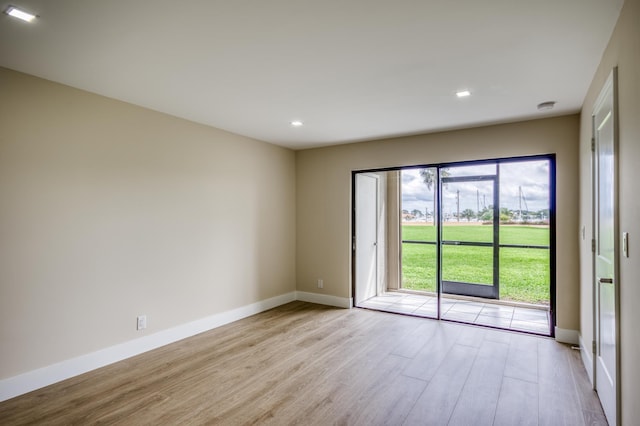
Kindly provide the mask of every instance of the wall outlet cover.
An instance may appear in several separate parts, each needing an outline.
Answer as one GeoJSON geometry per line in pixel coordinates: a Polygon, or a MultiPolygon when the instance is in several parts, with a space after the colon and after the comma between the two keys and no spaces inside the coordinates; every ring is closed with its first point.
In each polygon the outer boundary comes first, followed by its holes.
{"type": "Polygon", "coordinates": [[[142,315],[137,317],[137,330],[141,330],[146,329],[147,325],[147,319],[146,315],[142,315]]]}

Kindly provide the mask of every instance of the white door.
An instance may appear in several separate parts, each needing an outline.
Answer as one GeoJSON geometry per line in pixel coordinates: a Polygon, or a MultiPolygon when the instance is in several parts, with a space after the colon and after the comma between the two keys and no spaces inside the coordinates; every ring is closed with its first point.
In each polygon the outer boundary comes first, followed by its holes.
{"type": "Polygon", "coordinates": [[[617,268],[616,187],[616,164],[615,89],[615,69],[607,81],[594,107],[593,123],[595,166],[594,174],[595,268],[595,278],[596,324],[595,385],[609,424],[616,425],[617,411],[616,405],[617,387],[617,323],[616,319],[617,291],[618,284],[616,276],[617,268]]]}
{"type": "Polygon", "coordinates": [[[363,301],[377,295],[377,222],[378,200],[378,177],[374,175],[362,174],[356,174],[356,180],[355,221],[356,225],[355,240],[355,248],[356,252],[355,259],[356,264],[355,273],[355,305],[357,306],[363,301]]]}

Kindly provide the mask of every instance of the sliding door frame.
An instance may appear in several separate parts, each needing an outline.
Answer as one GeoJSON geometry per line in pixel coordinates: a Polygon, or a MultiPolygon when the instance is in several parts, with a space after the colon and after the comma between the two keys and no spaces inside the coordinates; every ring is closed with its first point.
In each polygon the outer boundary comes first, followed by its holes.
{"type": "MultiPolygon", "coordinates": [[[[441,266],[442,260],[442,245],[441,214],[442,192],[440,187],[441,175],[441,170],[448,167],[475,166],[486,164],[496,164],[496,178],[499,178],[499,166],[504,163],[527,162],[539,160],[547,160],[549,165],[549,267],[550,271],[549,282],[549,310],[550,324],[549,336],[555,337],[556,311],[556,271],[557,267],[556,258],[556,154],[546,154],[515,157],[510,157],[430,164],[421,164],[370,169],[352,170],[351,183],[352,212],[351,223],[351,281],[352,297],[356,294],[355,257],[355,234],[356,214],[355,209],[356,175],[363,173],[374,173],[398,171],[415,169],[432,168],[436,170],[435,191],[435,196],[437,207],[434,212],[434,219],[437,225],[436,230],[436,256],[438,263],[436,270],[437,319],[443,319],[441,314],[442,276],[441,266]]],[[[401,245],[398,255],[401,266],[402,250],[401,245]]],[[[492,328],[499,328],[501,327],[484,326],[492,328]]]]}

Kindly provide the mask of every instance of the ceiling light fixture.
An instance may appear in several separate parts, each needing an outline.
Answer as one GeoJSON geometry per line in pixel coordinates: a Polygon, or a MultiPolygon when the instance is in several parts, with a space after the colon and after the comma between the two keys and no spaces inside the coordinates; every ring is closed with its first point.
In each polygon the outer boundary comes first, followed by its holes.
{"type": "Polygon", "coordinates": [[[543,102],[537,105],[537,109],[540,111],[544,111],[553,109],[556,103],[555,101],[545,101],[547,102],[543,102]]]}
{"type": "Polygon", "coordinates": [[[298,120],[295,120],[290,122],[290,125],[294,127],[299,127],[303,125],[303,122],[298,120]]]}
{"type": "Polygon", "coordinates": [[[471,92],[468,90],[464,90],[456,92],[456,95],[458,98],[467,97],[471,95],[471,92]]]}
{"type": "Polygon", "coordinates": [[[11,16],[22,20],[28,22],[32,22],[37,16],[24,11],[13,6],[9,6],[5,11],[6,14],[11,16]]]}

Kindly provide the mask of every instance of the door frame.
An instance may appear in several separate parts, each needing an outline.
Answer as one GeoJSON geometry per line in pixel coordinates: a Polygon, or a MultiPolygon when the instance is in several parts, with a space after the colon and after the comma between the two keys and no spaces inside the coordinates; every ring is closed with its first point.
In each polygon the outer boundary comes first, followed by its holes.
{"type": "Polygon", "coordinates": [[[615,333],[615,368],[614,377],[615,417],[613,421],[616,425],[620,425],[620,390],[620,302],[620,273],[619,202],[618,157],[619,151],[618,136],[618,102],[617,67],[614,67],[603,85],[600,93],[594,103],[592,112],[591,167],[592,215],[591,219],[592,233],[592,274],[591,278],[592,290],[593,338],[591,368],[594,390],[598,390],[598,379],[597,369],[598,358],[597,349],[600,343],[599,322],[599,298],[600,294],[596,264],[597,260],[596,248],[598,244],[597,237],[598,193],[599,177],[596,141],[596,114],[599,108],[605,101],[607,97],[612,96],[613,132],[613,150],[614,154],[613,167],[613,201],[614,211],[613,216],[614,228],[613,232],[614,242],[614,283],[615,287],[614,302],[615,333]]]}
{"type": "MultiPolygon", "coordinates": [[[[356,188],[356,175],[363,173],[374,173],[398,171],[425,168],[435,168],[437,172],[437,182],[439,182],[441,168],[469,165],[480,165],[490,163],[496,164],[545,160],[549,161],[549,262],[550,274],[549,291],[550,303],[549,308],[550,328],[548,336],[555,339],[555,327],[557,319],[556,308],[556,280],[557,263],[556,258],[556,212],[557,208],[556,193],[556,153],[541,154],[463,161],[439,163],[426,163],[401,166],[383,167],[363,169],[356,169],[351,171],[351,256],[350,275],[351,283],[351,306],[355,307],[356,280],[355,276],[356,264],[355,236],[356,218],[355,206],[356,188]]],[[[438,312],[437,319],[441,319],[440,310],[440,301],[442,290],[440,284],[441,280],[440,268],[437,268],[437,277],[436,281],[438,306],[438,312]]],[[[439,199],[440,195],[439,185],[436,185],[436,198],[439,199]]],[[[437,230],[437,240],[441,240],[440,229],[438,225],[437,230]]],[[[440,245],[436,244],[439,259],[441,254],[440,245]]],[[[400,266],[401,264],[401,247],[398,252],[400,266]]],[[[523,333],[539,335],[538,333],[525,332],[523,333]]],[[[443,319],[447,322],[452,320],[443,319]]]]}

